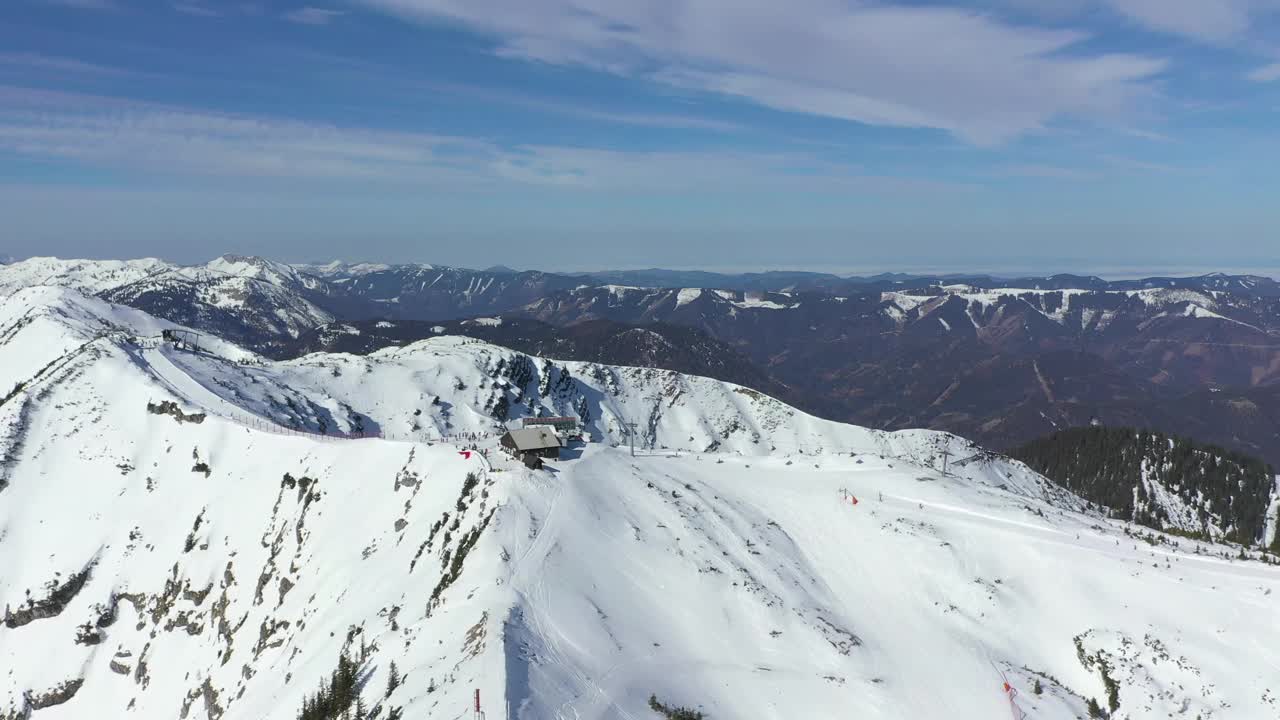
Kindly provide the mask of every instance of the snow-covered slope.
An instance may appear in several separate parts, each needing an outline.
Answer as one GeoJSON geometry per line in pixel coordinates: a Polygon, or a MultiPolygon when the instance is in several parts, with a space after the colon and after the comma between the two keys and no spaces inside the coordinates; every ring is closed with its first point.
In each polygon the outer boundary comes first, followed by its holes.
{"type": "Polygon", "coordinates": [[[366,357],[322,356],[271,364],[222,344],[201,355],[135,340],[168,326],[145,315],[62,290],[39,288],[0,301],[0,481],[0,715],[35,718],[294,718],[305,694],[333,670],[341,648],[369,648],[361,665],[362,699],[382,716],[468,718],[475,689],[492,717],[535,718],[657,718],[647,700],[704,708],[711,718],[904,717],[986,718],[1007,716],[1003,672],[1032,718],[1081,718],[1087,696],[1108,704],[1104,676],[1117,683],[1118,717],[1274,718],[1280,629],[1264,620],[1280,571],[1261,564],[1212,556],[1209,546],[1139,541],[1025,468],[946,435],[919,431],[888,434],[818,420],[734,386],[654,371],[544,361],[472,341],[443,338],[366,357]],[[492,431],[504,397],[507,416],[585,409],[594,442],[541,471],[530,471],[479,439],[490,457],[464,456],[440,435],[492,431]],[[361,425],[388,437],[347,440],[286,432],[286,425],[346,433],[361,425]],[[619,447],[621,418],[637,420],[644,435],[639,458],[619,447]],[[388,697],[387,678],[392,661],[407,677],[388,697]]]}
{"type": "MultiPolygon", "coordinates": [[[[527,551],[515,550],[514,587],[520,598],[507,626],[517,659],[508,664],[508,699],[535,717],[658,717],[643,710],[650,692],[667,702],[704,708],[712,718],[858,717],[863,718],[1001,718],[1010,715],[1000,673],[1017,689],[1019,706],[1033,718],[1084,718],[1087,698],[1109,705],[1101,664],[1118,687],[1116,718],[1269,718],[1276,714],[1276,626],[1247,618],[1268,608],[1280,581],[1277,568],[1210,557],[1129,536],[1122,526],[903,464],[871,458],[824,457],[812,463],[705,456],[634,459],[603,450],[564,466],[563,473],[516,486],[535,536],[527,551]],[[845,489],[860,501],[841,502],[845,489]]],[[[512,548],[530,533],[505,525],[512,548]]]]}
{"type": "MultiPolygon", "coordinates": [[[[419,714],[435,703],[460,705],[470,691],[470,678],[500,673],[500,655],[454,652],[494,600],[450,595],[439,622],[427,623],[427,607],[443,576],[440,553],[454,551],[497,507],[491,478],[467,487],[467,474],[486,470],[478,458],[467,460],[448,447],[370,440],[335,441],[283,434],[280,427],[259,431],[180,403],[201,380],[154,371],[165,351],[143,349],[126,338],[164,327],[141,313],[51,288],[36,288],[0,305],[0,364],[7,393],[0,408],[0,608],[0,717],[105,717],[293,717],[303,694],[332,669],[352,627],[361,627],[425,688],[429,670],[441,690],[417,705],[419,714]],[[451,516],[426,547],[428,528],[447,511],[451,516]]],[[[477,575],[496,575],[499,559],[477,555],[467,566],[477,575]]],[[[479,628],[493,633],[497,621],[479,628]]]]}
{"type": "Polygon", "coordinates": [[[153,275],[171,270],[174,266],[157,259],[121,260],[67,260],[51,257],[35,257],[7,264],[0,264],[0,295],[7,295],[24,288],[45,285],[73,288],[90,294],[94,294],[140,280],[153,275]]]}

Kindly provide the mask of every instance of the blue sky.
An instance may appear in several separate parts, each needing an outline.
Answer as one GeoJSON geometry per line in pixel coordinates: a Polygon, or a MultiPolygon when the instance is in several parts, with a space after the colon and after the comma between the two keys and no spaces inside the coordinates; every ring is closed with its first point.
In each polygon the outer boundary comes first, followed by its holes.
{"type": "Polygon", "coordinates": [[[801,0],[336,0],[323,4],[228,0],[7,0],[0,16],[0,255],[143,256],[198,262],[223,252],[258,253],[289,260],[352,259],[577,269],[662,265],[667,267],[1087,271],[1275,268],[1280,209],[1280,0],[986,0],[964,4],[801,0]]]}

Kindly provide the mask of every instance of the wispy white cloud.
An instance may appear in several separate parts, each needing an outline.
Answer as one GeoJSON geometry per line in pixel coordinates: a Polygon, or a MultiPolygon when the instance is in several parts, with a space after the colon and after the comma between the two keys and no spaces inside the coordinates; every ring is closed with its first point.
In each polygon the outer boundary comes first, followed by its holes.
{"type": "Polygon", "coordinates": [[[1137,159],[1125,156],[1110,154],[1104,154],[1099,158],[1110,166],[1121,169],[1155,173],[1164,174],[1183,174],[1198,171],[1193,169],[1168,164],[1137,159]]]}
{"type": "Polygon", "coordinates": [[[989,175],[996,177],[1009,177],[1054,180],[1083,181],[1098,180],[1121,171],[1172,175],[1198,172],[1194,169],[1140,159],[1118,154],[1104,153],[1096,156],[1096,161],[1087,166],[1077,165],[1067,166],[1048,163],[1014,163],[997,167],[989,175]]]}
{"type": "Polygon", "coordinates": [[[115,67],[82,61],[74,58],[25,52],[0,53],[0,68],[7,67],[42,70],[60,73],[69,73],[91,75],[111,75],[120,76],[136,74],[132,71],[115,67]]]}
{"type": "Polygon", "coordinates": [[[342,16],[346,12],[335,10],[307,6],[286,12],[283,17],[291,22],[309,25],[326,25],[335,19],[342,16]]]}
{"type": "Polygon", "coordinates": [[[382,86],[445,94],[471,101],[612,124],[640,127],[726,132],[744,131],[744,126],[736,122],[704,116],[695,113],[631,112],[545,96],[539,96],[508,89],[424,79],[416,72],[408,72],[403,67],[371,61],[367,59],[303,49],[289,49],[283,55],[291,60],[352,74],[382,86]]]}
{"type": "Polygon", "coordinates": [[[199,2],[194,2],[180,1],[171,3],[172,10],[184,14],[199,17],[222,17],[223,13],[219,10],[199,2]]]}
{"type": "Polygon", "coordinates": [[[1205,42],[1220,43],[1228,42],[1244,34],[1250,27],[1254,14],[1264,11],[1266,3],[1258,0],[1104,0],[1112,9],[1149,30],[1182,36],[1205,42]]]}
{"type": "Polygon", "coordinates": [[[504,56],[557,64],[576,65],[652,79],[690,89],[733,96],[776,109],[845,119],[868,124],[941,129],[980,145],[998,144],[1068,117],[1106,118],[1124,114],[1135,104],[1157,97],[1150,82],[1166,69],[1167,60],[1149,55],[1104,53],[1087,49],[1088,33],[1010,24],[991,14],[936,6],[899,6],[811,0],[778,3],[773,0],[596,0],[588,4],[572,0],[361,0],[372,6],[419,22],[459,24],[496,39],[495,51],[504,56]]]}
{"type": "MultiPolygon", "coordinates": [[[[470,99],[544,113],[627,126],[722,132],[735,132],[743,130],[743,126],[733,122],[690,114],[631,112],[605,109],[580,103],[532,96],[516,92],[435,82],[424,83],[415,79],[408,82],[418,86],[466,97],[470,99]]],[[[394,71],[388,68],[379,73],[379,79],[387,81],[394,71]]]]}
{"type": "Polygon", "coordinates": [[[490,152],[463,139],[423,134],[352,130],[318,124],[215,113],[87,95],[0,87],[0,149],[15,153],[151,171],[216,175],[334,179],[388,178],[401,179],[424,178],[430,172],[440,174],[460,166],[459,158],[490,152]],[[447,158],[438,153],[448,149],[447,158]]]}
{"type": "Polygon", "coordinates": [[[1142,128],[1128,127],[1121,127],[1117,130],[1122,134],[1133,137],[1154,142],[1159,142],[1163,143],[1174,142],[1174,138],[1167,134],[1142,128]]]}
{"type": "Polygon", "coordinates": [[[1264,83],[1273,82],[1280,79],[1280,62],[1261,67],[1254,70],[1247,75],[1247,78],[1255,82],[1264,83]]]}
{"type": "Polygon", "coordinates": [[[719,192],[766,188],[838,193],[853,190],[966,192],[975,188],[972,184],[906,176],[895,176],[870,172],[860,166],[828,160],[818,156],[792,152],[756,152],[716,150],[660,151],[625,151],[608,149],[556,146],[523,146],[503,155],[504,173],[514,171],[520,179],[542,178],[545,183],[599,189],[719,192]]]}
{"type": "Polygon", "coordinates": [[[106,97],[0,86],[0,152],[150,173],[255,178],[281,178],[327,182],[366,181],[445,185],[452,188],[500,183],[514,183],[561,187],[656,191],[798,187],[835,192],[851,188],[888,190],[961,189],[960,185],[870,174],[857,167],[803,154],[714,151],[645,152],[558,146],[499,146],[487,140],[455,136],[344,127],[274,118],[224,114],[106,97]]]}
{"type": "Polygon", "coordinates": [[[533,110],[614,124],[641,127],[712,131],[717,132],[734,132],[742,130],[742,126],[736,123],[691,115],[659,113],[635,113],[607,110],[580,104],[540,99],[507,93],[483,93],[493,101],[533,110]]]}
{"type": "Polygon", "coordinates": [[[117,3],[113,0],[39,0],[45,4],[71,8],[82,9],[101,10],[114,9],[118,7],[117,3]]]}
{"type": "Polygon", "coordinates": [[[1049,164],[1029,163],[1025,164],[1014,164],[997,168],[993,174],[998,177],[1030,178],[1060,180],[1082,181],[1097,179],[1100,175],[1095,171],[1049,164]]]}
{"type": "Polygon", "coordinates": [[[1094,0],[986,0],[982,4],[1010,14],[1015,17],[1054,22],[1061,22],[1075,19],[1090,9],[1094,0]]]}

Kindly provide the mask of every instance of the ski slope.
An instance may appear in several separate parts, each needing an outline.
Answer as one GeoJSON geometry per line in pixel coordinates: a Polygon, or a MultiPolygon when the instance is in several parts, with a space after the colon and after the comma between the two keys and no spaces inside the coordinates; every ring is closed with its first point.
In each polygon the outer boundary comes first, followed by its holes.
{"type": "Polygon", "coordinates": [[[0,718],[290,719],[345,648],[367,647],[362,698],[384,718],[399,707],[407,718],[470,718],[473,692],[481,690],[488,718],[559,719],[657,718],[647,700],[704,709],[710,718],[1009,718],[1006,676],[1030,718],[1083,718],[1087,699],[1109,704],[1102,667],[1117,686],[1116,718],[1275,718],[1280,712],[1280,626],[1268,620],[1280,586],[1280,568],[1235,557],[1237,549],[1167,538],[1105,519],[1024,467],[940,432],[882,433],[820,420],[724,383],[649,370],[555,362],[453,337],[365,357],[321,356],[271,364],[222,344],[202,354],[132,342],[165,326],[145,316],[63,290],[32,289],[0,302],[0,388],[0,435],[0,718]],[[592,442],[533,472],[481,440],[488,457],[464,455],[439,436],[498,429],[496,398],[507,398],[507,418],[587,407],[592,442]],[[339,440],[258,430],[243,418],[316,431],[376,427],[392,439],[339,440]],[[619,446],[618,422],[628,416],[648,419],[640,458],[619,446]],[[407,678],[389,695],[385,684],[392,661],[407,678]],[[147,410],[163,401],[177,404],[178,414],[147,410]]]}
{"type": "Polygon", "coordinates": [[[645,707],[649,694],[706,710],[711,717],[758,718],[830,717],[847,713],[866,718],[954,717],[990,718],[1010,715],[998,670],[1008,673],[1024,711],[1037,718],[1082,718],[1087,696],[1107,705],[1100,674],[1079,662],[1075,637],[1089,655],[1104,654],[1120,687],[1118,717],[1274,717],[1280,632],[1264,619],[1280,582],[1276,567],[1195,554],[1191,547],[1154,547],[1126,535],[1123,526],[917,467],[826,456],[803,468],[777,460],[700,456],[631,458],[617,450],[599,450],[557,467],[559,472],[518,488],[523,504],[542,509],[507,541],[518,546],[529,527],[537,529],[513,576],[520,601],[512,615],[521,663],[508,698],[529,717],[654,717],[645,707]],[[1031,692],[1036,675],[1041,674],[1043,695],[1031,692]],[[856,506],[841,500],[846,489],[860,500],[856,506]]]}

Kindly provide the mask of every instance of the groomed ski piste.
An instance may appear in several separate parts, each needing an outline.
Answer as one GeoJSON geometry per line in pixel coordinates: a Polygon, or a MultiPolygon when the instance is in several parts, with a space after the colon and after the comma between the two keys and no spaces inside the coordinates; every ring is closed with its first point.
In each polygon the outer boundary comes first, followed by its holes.
{"type": "Polygon", "coordinates": [[[1273,622],[1280,568],[1237,558],[1239,548],[1198,543],[1111,521],[1020,465],[943,434],[921,431],[887,434],[815,419],[741,387],[657,371],[548,361],[453,337],[363,356],[319,356],[272,364],[213,339],[202,353],[133,344],[172,325],[63,290],[35,287],[0,303],[0,718],[293,718],[344,649],[370,648],[361,668],[363,703],[386,718],[398,707],[406,718],[472,718],[476,689],[486,718],[660,718],[648,701],[703,710],[708,718],[1082,718],[1091,698],[1114,718],[1274,718],[1280,715],[1280,623],[1273,622]],[[504,422],[533,413],[583,412],[592,441],[534,472],[482,441],[487,459],[438,438],[498,430],[504,422]],[[623,420],[642,425],[638,457],[623,446],[623,420]],[[243,418],[319,434],[293,436],[255,428],[243,418]],[[387,437],[336,440],[359,426],[387,437]],[[391,662],[406,678],[387,693],[391,662]]]}

